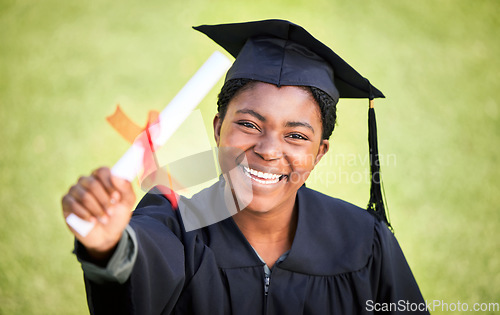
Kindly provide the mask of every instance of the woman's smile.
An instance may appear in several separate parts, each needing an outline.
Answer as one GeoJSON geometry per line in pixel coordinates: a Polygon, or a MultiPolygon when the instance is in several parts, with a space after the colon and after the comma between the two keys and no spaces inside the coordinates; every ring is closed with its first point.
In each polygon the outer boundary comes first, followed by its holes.
{"type": "Polygon", "coordinates": [[[282,174],[278,174],[259,171],[255,170],[255,169],[244,166],[243,165],[243,170],[246,176],[259,183],[264,185],[275,184],[282,180],[286,179],[289,176],[282,174]]]}

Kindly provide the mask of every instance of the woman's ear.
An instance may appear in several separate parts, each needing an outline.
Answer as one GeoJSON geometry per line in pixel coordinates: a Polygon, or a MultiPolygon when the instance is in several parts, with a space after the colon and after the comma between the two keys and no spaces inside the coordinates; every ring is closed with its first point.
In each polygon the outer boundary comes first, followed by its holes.
{"type": "Polygon", "coordinates": [[[316,166],[324,155],[328,152],[329,148],[329,140],[325,139],[322,139],[318,151],[318,153],[316,157],[314,165],[316,166]]]}
{"type": "Polygon", "coordinates": [[[222,124],[222,120],[219,113],[217,113],[214,118],[213,120],[214,136],[215,141],[217,145],[218,147],[219,145],[221,128],[222,124]]]}

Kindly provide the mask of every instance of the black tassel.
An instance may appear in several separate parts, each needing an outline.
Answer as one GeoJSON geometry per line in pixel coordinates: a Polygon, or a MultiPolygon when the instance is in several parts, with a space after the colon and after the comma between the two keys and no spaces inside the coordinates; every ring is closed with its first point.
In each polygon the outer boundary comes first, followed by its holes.
{"type": "Polygon", "coordinates": [[[368,135],[370,159],[371,184],[370,191],[370,199],[367,208],[368,212],[372,213],[376,217],[383,222],[392,230],[391,225],[386,214],[383,198],[384,197],[382,193],[383,189],[382,180],[380,172],[380,166],[378,150],[377,133],[376,120],[372,97],[370,95],[370,105],[368,113],[368,121],[369,135],[368,135]]]}

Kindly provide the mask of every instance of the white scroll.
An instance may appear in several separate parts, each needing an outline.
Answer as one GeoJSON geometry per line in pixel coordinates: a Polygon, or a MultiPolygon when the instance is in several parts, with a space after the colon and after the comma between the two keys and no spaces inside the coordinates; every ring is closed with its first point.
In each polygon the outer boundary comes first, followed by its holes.
{"type": "MultiPolygon", "coordinates": [[[[193,76],[177,94],[160,114],[158,123],[153,124],[149,129],[155,147],[158,148],[165,144],[172,135],[226,72],[231,65],[231,61],[224,55],[216,50],[210,57],[193,76]]],[[[130,181],[134,180],[143,167],[143,158],[145,150],[140,143],[135,142],[116,163],[111,170],[113,175],[130,181]]],[[[70,214],[65,221],[77,232],[84,237],[91,231],[94,225],[93,223],[83,220],[74,214],[70,214]]]]}

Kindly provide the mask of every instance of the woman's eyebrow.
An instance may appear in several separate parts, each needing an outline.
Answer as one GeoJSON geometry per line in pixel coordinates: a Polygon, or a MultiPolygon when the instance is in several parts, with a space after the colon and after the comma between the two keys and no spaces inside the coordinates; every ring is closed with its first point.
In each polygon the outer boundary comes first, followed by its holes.
{"type": "Polygon", "coordinates": [[[253,116],[259,120],[263,122],[267,121],[266,120],[266,118],[253,110],[249,109],[241,109],[236,112],[237,113],[249,114],[253,116]]]}
{"type": "Polygon", "coordinates": [[[294,121],[288,121],[290,122],[286,122],[285,127],[305,127],[311,130],[313,134],[315,133],[314,129],[310,124],[306,122],[294,121]]]}

